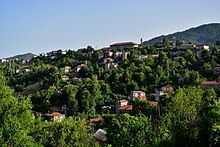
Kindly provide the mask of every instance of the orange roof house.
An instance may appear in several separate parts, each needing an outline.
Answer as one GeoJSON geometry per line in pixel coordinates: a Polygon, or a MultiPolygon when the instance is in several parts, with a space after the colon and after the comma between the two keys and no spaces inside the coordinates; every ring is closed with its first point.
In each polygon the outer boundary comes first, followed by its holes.
{"type": "Polygon", "coordinates": [[[187,44],[182,44],[182,45],[177,48],[179,49],[192,49],[196,48],[196,45],[189,43],[187,44]]]}
{"type": "Polygon", "coordinates": [[[132,105],[127,105],[123,106],[119,108],[119,112],[117,113],[122,114],[127,113],[131,113],[132,109],[132,105]]]}
{"type": "Polygon", "coordinates": [[[158,106],[158,102],[152,101],[150,101],[150,105],[153,107],[157,107],[158,106]]]}
{"type": "Polygon", "coordinates": [[[50,114],[49,115],[49,116],[52,121],[56,121],[60,122],[64,120],[65,116],[65,115],[58,112],[54,112],[50,114]]]}
{"type": "Polygon", "coordinates": [[[125,49],[138,47],[138,44],[134,42],[122,42],[118,43],[115,43],[110,45],[111,50],[125,49]]]}
{"type": "Polygon", "coordinates": [[[88,66],[85,64],[80,64],[76,67],[75,72],[79,72],[79,70],[83,67],[88,66]]]}
{"type": "Polygon", "coordinates": [[[101,122],[99,121],[103,122],[105,120],[102,118],[93,118],[88,121],[91,123],[92,123],[101,122]]]}
{"type": "Polygon", "coordinates": [[[211,89],[214,88],[212,89],[216,89],[220,88],[220,83],[219,83],[215,81],[204,81],[200,84],[199,85],[198,87],[201,89],[206,90],[211,89]]]}

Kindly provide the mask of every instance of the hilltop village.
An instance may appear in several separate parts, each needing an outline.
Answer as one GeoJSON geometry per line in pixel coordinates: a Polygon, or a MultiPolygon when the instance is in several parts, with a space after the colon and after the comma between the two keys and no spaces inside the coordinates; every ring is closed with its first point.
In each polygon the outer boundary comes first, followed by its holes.
{"type": "MultiPolygon", "coordinates": [[[[214,45],[186,43],[175,38],[171,40],[165,38],[153,46],[145,46],[141,39],[140,43],[130,42],[119,42],[97,50],[90,46],[76,51],[72,50],[59,50],[40,54],[27,59],[0,59],[0,68],[7,85],[14,90],[14,96],[28,99],[32,106],[28,110],[36,119],[59,126],[61,131],[68,122],[73,117],[78,117],[72,123],[78,123],[85,119],[82,126],[76,126],[75,131],[81,131],[85,136],[85,140],[81,139],[77,140],[82,144],[92,144],[103,145],[122,146],[138,144],[138,146],[154,146],[152,145],[165,146],[174,145],[187,142],[194,145],[209,144],[218,145],[220,142],[218,133],[220,133],[219,126],[220,114],[210,114],[216,110],[216,113],[220,111],[219,99],[220,93],[220,45],[218,41],[214,45]],[[200,141],[200,137],[205,137],[210,138],[206,141],[200,141]],[[211,120],[209,122],[203,121],[205,119],[211,120]],[[205,129],[206,134],[200,130],[205,129]],[[76,130],[78,127],[82,130],[76,130]]],[[[54,134],[49,131],[50,135],[46,135],[50,142],[40,140],[42,145],[53,145],[62,146],[62,143],[58,141],[64,137],[62,133],[56,132],[54,134]],[[54,136],[56,136],[56,141],[52,142],[54,136]]],[[[32,132],[38,140],[41,132],[32,132]]],[[[72,135],[73,131],[66,135],[72,135]]]]}

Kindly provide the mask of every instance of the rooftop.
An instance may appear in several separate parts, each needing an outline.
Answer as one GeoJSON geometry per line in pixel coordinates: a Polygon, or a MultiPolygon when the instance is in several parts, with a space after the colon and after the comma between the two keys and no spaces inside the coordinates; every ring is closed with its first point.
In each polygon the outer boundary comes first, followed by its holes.
{"type": "Polygon", "coordinates": [[[109,46],[115,46],[128,45],[139,45],[137,43],[133,42],[119,42],[121,43],[116,43],[109,46]]]}
{"type": "Polygon", "coordinates": [[[124,102],[128,102],[128,100],[123,99],[121,100],[117,101],[121,103],[124,102]]]}
{"type": "Polygon", "coordinates": [[[125,105],[127,106],[123,106],[118,109],[121,110],[126,110],[131,111],[132,110],[132,106],[130,105],[125,105]]]}
{"type": "Polygon", "coordinates": [[[200,84],[207,85],[218,85],[219,83],[215,81],[204,81],[200,84]]]}
{"type": "Polygon", "coordinates": [[[94,122],[104,121],[104,119],[102,118],[93,118],[88,121],[91,123],[96,123],[94,122]]]}
{"type": "Polygon", "coordinates": [[[54,112],[48,115],[51,116],[62,116],[64,115],[58,112],[54,112]]]}
{"type": "Polygon", "coordinates": [[[86,64],[80,64],[76,67],[81,67],[86,66],[86,64]]]}
{"type": "Polygon", "coordinates": [[[183,44],[180,46],[189,47],[187,46],[191,47],[189,46],[194,46],[194,44],[183,44]]]}
{"type": "Polygon", "coordinates": [[[158,106],[158,102],[152,101],[150,101],[150,105],[154,107],[157,107],[158,106]]]}

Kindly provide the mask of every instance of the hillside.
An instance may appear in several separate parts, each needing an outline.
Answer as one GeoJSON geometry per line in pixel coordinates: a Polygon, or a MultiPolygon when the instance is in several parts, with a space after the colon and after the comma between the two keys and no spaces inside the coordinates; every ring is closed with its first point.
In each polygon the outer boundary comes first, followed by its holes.
{"type": "Polygon", "coordinates": [[[182,32],[179,32],[167,35],[163,35],[144,42],[144,45],[153,45],[157,42],[162,40],[165,36],[166,37],[171,40],[174,37],[179,40],[184,40],[187,44],[187,42],[191,42],[195,44],[205,44],[214,45],[216,41],[220,39],[220,23],[213,23],[211,24],[207,24],[203,25],[193,28],[191,28],[182,32]]]}
{"type": "Polygon", "coordinates": [[[11,57],[7,58],[10,59],[17,59],[15,58],[20,59],[26,60],[31,58],[35,56],[36,55],[31,53],[28,53],[24,54],[18,55],[11,57]]]}

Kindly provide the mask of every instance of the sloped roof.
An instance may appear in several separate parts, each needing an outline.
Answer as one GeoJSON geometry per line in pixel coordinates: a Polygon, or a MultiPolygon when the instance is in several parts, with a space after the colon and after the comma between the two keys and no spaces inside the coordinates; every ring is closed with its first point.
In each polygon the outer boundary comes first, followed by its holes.
{"type": "Polygon", "coordinates": [[[64,115],[58,112],[54,112],[48,115],[51,116],[62,116],[64,115]]]}
{"type": "Polygon", "coordinates": [[[63,68],[67,69],[71,69],[71,66],[66,66],[63,68]]]}
{"type": "Polygon", "coordinates": [[[180,46],[187,47],[194,46],[194,44],[183,44],[180,46]]]}
{"type": "Polygon", "coordinates": [[[127,45],[139,45],[137,43],[133,42],[119,42],[121,43],[116,43],[109,46],[114,46],[127,45]]]}
{"type": "Polygon", "coordinates": [[[157,107],[158,106],[158,102],[152,101],[150,101],[150,105],[154,107],[157,107]]]}
{"type": "Polygon", "coordinates": [[[128,102],[128,100],[123,99],[118,101],[119,102],[122,102],[120,103],[124,102],[128,102]]]}
{"type": "Polygon", "coordinates": [[[130,105],[125,105],[127,106],[123,106],[118,109],[121,110],[126,110],[131,111],[132,110],[132,106],[130,105]]]}
{"type": "Polygon", "coordinates": [[[91,123],[96,123],[94,122],[104,121],[104,119],[102,118],[93,118],[88,121],[91,123]]]}
{"type": "Polygon", "coordinates": [[[207,85],[218,85],[219,83],[215,81],[204,81],[200,84],[207,85]]]}
{"type": "Polygon", "coordinates": [[[76,67],[81,67],[86,66],[86,64],[80,64],[76,67]]]}

